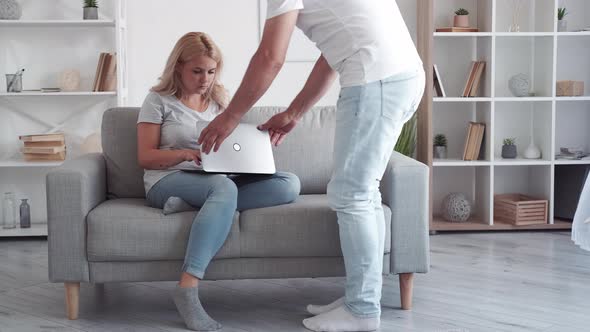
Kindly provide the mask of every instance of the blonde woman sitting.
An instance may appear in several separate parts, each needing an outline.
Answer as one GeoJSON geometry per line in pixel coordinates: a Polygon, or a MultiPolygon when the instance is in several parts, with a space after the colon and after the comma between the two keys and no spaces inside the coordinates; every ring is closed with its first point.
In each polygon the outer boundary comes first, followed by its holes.
{"type": "Polygon", "coordinates": [[[152,88],[141,108],[138,120],[138,159],[141,167],[145,168],[144,183],[147,200],[152,207],[165,209],[165,213],[181,210],[187,204],[200,210],[193,220],[179,283],[173,293],[174,302],[189,329],[207,331],[220,329],[221,325],[208,316],[201,305],[198,295],[198,283],[204,276],[207,266],[226,240],[232,224],[235,211],[284,204],[294,201],[299,194],[300,180],[293,174],[282,172],[271,175],[243,175],[235,176],[215,175],[171,169],[178,164],[188,161],[200,164],[200,151],[197,142],[196,122],[212,120],[224,111],[228,99],[227,92],[219,82],[219,76],[223,65],[222,54],[211,38],[203,32],[191,32],[180,38],[170,55],[158,85],[152,88]]]}

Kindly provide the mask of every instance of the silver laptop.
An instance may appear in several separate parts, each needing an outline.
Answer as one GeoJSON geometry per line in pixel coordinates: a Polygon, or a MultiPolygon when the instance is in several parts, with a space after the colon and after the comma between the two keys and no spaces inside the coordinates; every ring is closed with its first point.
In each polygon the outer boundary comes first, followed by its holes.
{"type": "MultiPolygon", "coordinates": [[[[201,153],[202,168],[205,172],[218,173],[238,174],[242,173],[253,174],[272,174],[276,173],[274,158],[269,135],[267,131],[261,131],[257,129],[255,125],[251,124],[240,123],[230,135],[224,141],[217,152],[211,150],[209,154],[201,153]]],[[[205,121],[197,121],[197,131],[199,135],[202,131],[210,123],[205,121]]]]}

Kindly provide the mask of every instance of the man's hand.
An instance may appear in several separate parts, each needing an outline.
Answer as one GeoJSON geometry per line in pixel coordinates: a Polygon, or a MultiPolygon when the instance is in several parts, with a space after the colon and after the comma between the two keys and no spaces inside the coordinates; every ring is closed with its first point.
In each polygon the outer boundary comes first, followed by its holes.
{"type": "Polygon", "coordinates": [[[267,122],[263,124],[258,126],[258,130],[268,130],[270,134],[271,138],[271,144],[277,146],[282,143],[287,134],[296,126],[298,120],[294,114],[288,110],[277,114],[270,118],[267,122]]]}
{"type": "Polygon", "coordinates": [[[214,119],[201,133],[197,143],[201,145],[201,150],[207,155],[213,147],[216,153],[223,142],[233,131],[237,126],[239,122],[239,118],[233,116],[226,111],[225,111],[214,119]]]}

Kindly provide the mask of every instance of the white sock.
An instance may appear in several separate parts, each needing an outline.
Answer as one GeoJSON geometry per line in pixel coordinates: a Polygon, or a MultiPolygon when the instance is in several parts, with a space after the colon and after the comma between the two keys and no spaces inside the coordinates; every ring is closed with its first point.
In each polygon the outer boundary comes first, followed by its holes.
{"type": "Polygon", "coordinates": [[[344,304],[331,311],[326,312],[317,316],[303,320],[303,324],[307,329],[318,332],[322,331],[331,332],[348,332],[357,331],[361,332],[374,331],[378,329],[380,325],[380,317],[378,316],[367,318],[356,317],[347,309],[345,304],[344,304]]]}
{"type": "Polygon", "coordinates": [[[336,308],[345,303],[345,297],[342,297],[329,304],[325,305],[318,305],[310,304],[307,306],[307,310],[310,314],[314,315],[318,315],[332,310],[336,308]]]}
{"type": "Polygon", "coordinates": [[[178,197],[169,197],[169,198],[164,205],[163,210],[163,214],[166,215],[175,213],[188,211],[192,211],[197,210],[182,199],[178,197]]]}

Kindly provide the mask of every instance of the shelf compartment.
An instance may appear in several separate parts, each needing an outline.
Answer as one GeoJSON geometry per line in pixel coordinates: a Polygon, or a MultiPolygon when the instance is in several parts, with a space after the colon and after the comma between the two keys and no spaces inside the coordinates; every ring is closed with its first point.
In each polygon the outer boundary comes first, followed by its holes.
{"type": "Polygon", "coordinates": [[[579,200],[588,176],[590,172],[590,164],[580,164],[576,165],[556,165],[554,171],[554,199],[555,203],[554,208],[554,217],[560,219],[572,221],[578,206],[579,200]]]}
{"type": "Polygon", "coordinates": [[[455,225],[464,223],[453,223],[442,220],[441,205],[443,200],[448,194],[457,192],[465,194],[472,204],[471,216],[467,222],[481,224],[490,224],[490,166],[467,166],[465,167],[435,167],[433,170],[433,218],[439,220],[445,224],[450,224],[455,225]]]}
{"type": "MultiPolygon", "coordinates": [[[[557,81],[562,80],[583,81],[585,86],[585,97],[590,97],[590,35],[578,38],[560,37],[557,41],[557,81]]],[[[583,99],[584,97],[576,97],[579,99],[583,99]]]]}
{"type": "Polygon", "coordinates": [[[504,102],[495,104],[494,158],[496,162],[509,164],[520,163],[530,164],[549,163],[552,159],[552,139],[551,135],[552,131],[552,102],[528,102],[524,103],[504,102]],[[516,143],[518,156],[517,159],[503,159],[501,156],[503,141],[506,138],[516,138],[516,143]],[[523,159],[523,154],[525,150],[529,145],[532,136],[536,145],[541,151],[541,159],[523,159]]]}
{"type": "MultiPolygon", "coordinates": [[[[558,154],[561,147],[571,148],[584,151],[590,154],[590,101],[559,101],[556,103],[555,130],[555,153],[558,154]]],[[[564,160],[556,159],[555,163],[583,163],[590,163],[590,160],[564,160]]]]}
{"type": "Polygon", "coordinates": [[[509,81],[513,76],[521,73],[527,75],[530,81],[530,92],[535,94],[533,97],[553,97],[554,86],[553,71],[553,37],[498,37],[496,40],[496,62],[495,91],[496,97],[516,97],[509,91],[509,81]]]}
{"type": "Polygon", "coordinates": [[[479,88],[477,97],[464,98],[464,99],[481,98],[487,98],[491,97],[491,77],[492,37],[482,37],[480,38],[439,38],[435,39],[434,63],[437,65],[447,97],[455,99],[461,97],[470,72],[473,61],[486,61],[486,65],[479,88]]]}
{"type": "MultiPolygon", "coordinates": [[[[456,103],[438,103],[434,105],[433,118],[433,136],[437,134],[444,134],[447,138],[448,143],[447,152],[447,156],[448,160],[459,160],[465,163],[474,163],[471,161],[462,161],[463,154],[469,123],[470,121],[486,123],[484,139],[482,146],[483,151],[484,161],[491,161],[491,151],[489,147],[491,146],[491,103],[487,102],[467,103],[456,103]]],[[[439,162],[445,162],[443,159],[439,162]]]]}
{"type": "Polygon", "coordinates": [[[569,14],[564,18],[567,22],[568,26],[568,32],[577,31],[586,28],[590,28],[590,1],[586,0],[559,0],[559,8],[566,7],[569,14]]]}
{"type": "Polygon", "coordinates": [[[459,8],[464,8],[468,10],[470,14],[469,17],[471,27],[478,28],[480,32],[492,32],[492,24],[493,0],[454,0],[452,1],[434,1],[434,24],[435,28],[452,27],[453,25],[454,12],[459,8]]]}
{"type": "MultiPolygon", "coordinates": [[[[520,28],[520,32],[554,32],[554,25],[556,21],[555,4],[555,0],[523,0],[520,12],[520,16],[517,22],[520,28]]],[[[495,15],[496,19],[496,32],[509,32],[512,24],[514,9],[513,5],[515,2],[511,0],[496,0],[496,11],[495,15]]]]}
{"type": "MultiPolygon", "coordinates": [[[[494,169],[494,195],[511,194],[520,194],[538,199],[549,201],[548,213],[550,213],[552,201],[551,193],[552,187],[551,181],[552,177],[552,169],[550,165],[533,165],[531,166],[525,165],[523,166],[496,166],[494,169]]],[[[540,226],[545,226],[548,224],[543,224],[540,226]]],[[[502,224],[507,222],[500,221],[502,224]]]]}

